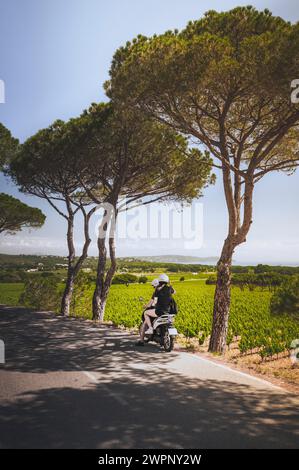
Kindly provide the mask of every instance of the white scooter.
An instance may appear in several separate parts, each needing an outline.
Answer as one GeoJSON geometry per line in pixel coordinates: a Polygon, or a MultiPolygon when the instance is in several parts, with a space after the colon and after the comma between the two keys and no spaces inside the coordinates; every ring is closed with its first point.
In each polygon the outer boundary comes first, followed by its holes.
{"type": "MultiPolygon", "coordinates": [[[[171,315],[166,313],[156,318],[152,319],[153,334],[149,335],[145,334],[144,342],[148,342],[152,341],[158,343],[162,347],[163,347],[166,352],[170,352],[173,350],[175,338],[178,334],[177,330],[174,326],[174,321],[175,315],[171,315]]],[[[142,327],[142,323],[141,325],[140,329],[142,327]]]]}

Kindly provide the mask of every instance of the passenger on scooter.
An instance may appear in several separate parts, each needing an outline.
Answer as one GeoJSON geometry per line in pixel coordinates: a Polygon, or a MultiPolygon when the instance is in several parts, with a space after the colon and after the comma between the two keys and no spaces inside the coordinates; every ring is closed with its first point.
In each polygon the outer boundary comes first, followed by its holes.
{"type": "Polygon", "coordinates": [[[150,284],[154,287],[154,291],[152,296],[148,303],[144,306],[144,311],[142,317],[143,324],[140,330],[140,334],[141,340],[135,345],[142,346],[145,344],[143,342],[144,338],[146,325],[145,318],[145,312],[146,312],[153,309],[157,301],[156,294],[156,290],[159,285],[159,281],[158,279],[154,279],[150,284]]]}
{"type": "Polygon", "coordinates": [[[144,312],[144,316],[145,320],[140,334],[140,340],[136,345],[144,345],[144,334],[149,335],[153,334],[153,329],[152,325],[151,318],[156,318],[166,313],[169,313],[172,299],[172,295],[176,293],[172,286],[169,285],[169,277],[165,274],[161,274],[158,280],[159,284],[152,296],[157,297],[157,302],[154,308],[151,307],[144,312]],[[149,328],[145,331],[146,326],[149,328]]]}
{"type": "Polygon", "coordinates": [[[151,283],[151,284],[154,288],[154,292],[151,298],[148,303],[144,306],[145,311],[150,310],[155,306],[157,299],[156,294],[156,290],[159,285],[159,281],[158,279],[154,279],[151,283]]]}

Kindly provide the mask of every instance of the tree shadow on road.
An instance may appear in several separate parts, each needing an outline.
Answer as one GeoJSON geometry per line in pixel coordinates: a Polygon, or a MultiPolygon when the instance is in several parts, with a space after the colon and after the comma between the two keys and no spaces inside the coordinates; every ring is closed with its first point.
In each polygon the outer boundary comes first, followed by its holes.
{"type": "Polygon", "coordinates": [[[201,383],[197,380],[168,374],[156,376],[154,372],[145,370],[139,383],[130,379],[113,381],[107,384],[90,384],[84,389],[62,388],[52,388],[22,394],[16,403],[8,403],[0,405],[0,439],[2,448],[191,448],[263,448],[298,447],[298,410],[293,403],[284,402],[281,395],[269,394],[265,391],[254,391],[244,385],[233,385],[228,382],[205,381],[201,383]],[[127,403],[117,400],[116,397],[123,397],[127,403]]]}
{"type": "Polygon", "coordinates": [[[143,349],[135,346],[137,337],[111,327],[102,327],[84,320],[60,317],[47,313],[31,312],[25,309],[6,309],[0,309],[0,337],[5,341],[6,349],[6,370],[20,372],[43,373],[62,370],[67,371],[73,371],[75,366],[81,370],[91,370],[95,371],[108,370],[121,372],[131,360],[143,362],[146,360],[147,364],[155,363],[159,357],[159,364],[165,364],[174,358],[175,353],[168,354],[163,352],[157,345],[153,344],[146,345],[143,349]]]}
{"type": "Polygon", "coordinates": [[[200,448],[297,448],[299,442],[298,425],[299,419],[298,404],[290,395],[264,389],[256,389],[248,385],[218,380],[200,380],[166,368],[177,354],[162,353],[157,346],[148,346],[143,350],[136,351],[132,337],[113,329],[100,331],[87,322],[58,319],[51,315],[33,314],[21,310],[22,319],[19,312],[5,312],[0,318],[1,334],[8,346],[7,363],[4,370],[10,372],[34,373],[41,374],[60,371],[71,372],[78,370],[93,371],[98,381],[92,382],[85,378],[83,385],[57,386],[45,382],[44,388],[20,393],[14,400],[8,399],[0,405],[0,448],[200,448]]]}

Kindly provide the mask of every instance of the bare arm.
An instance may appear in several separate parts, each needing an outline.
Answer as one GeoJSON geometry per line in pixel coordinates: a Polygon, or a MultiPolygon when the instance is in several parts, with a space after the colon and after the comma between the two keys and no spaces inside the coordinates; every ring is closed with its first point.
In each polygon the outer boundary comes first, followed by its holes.
{"type": "Polygon", "coordinates": [[[144,305],[144,308],[148,308],[152,306],[153,306],[154,302],[154,300],[152,297],[148,303],[144,305]]]}

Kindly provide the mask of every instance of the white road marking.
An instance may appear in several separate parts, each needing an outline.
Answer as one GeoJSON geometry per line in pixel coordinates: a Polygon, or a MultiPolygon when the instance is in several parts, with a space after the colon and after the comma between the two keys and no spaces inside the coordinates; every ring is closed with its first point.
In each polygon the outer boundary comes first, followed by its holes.
{"type": "Polygon", "coordinates": [[[96,377],[91,373],[87,371],[79,371],[88,377],[92,382],[97,383],[98,381],[96,377]]]}
{"type": "Polygon", "coordinates": [[[192,355],[189,353],[184,353],[182,352],[181,354],[192,358],[209,364],[217,367],[245,377],[263,384],[271,387],[272,388],[285,392],[285,391],[282,387],[275,385],[270,382],[243,372],[233,369],[228,366],[214,362],[214,361],[204,358],[200,357],[196,355],[192,355]]]}
{"type": "MultiPolygon", "coordinates": [[[[120,405],[124,406],[128,406],[127,402],[122,396],[115,392],[110,389],[105,383],[101,382],[102,389],[103,388],[106,392],[106,393],[116,400],[120,405]]],[[[99,383],[99,381],[97,377],[92,373],[88,371],[82,371],[76,363],[72,362],[71,364],[81,373],[85,375],[91,381],[94,383],[99,383]]]]}
{"type": "Polygon", "coordinates": [[[110,396],[114,398],[120,405],[124,406],[128,406],[128,403],[122,396],[115,392],[110,389],[107,385],[103,384],[102,385],[102,386],[110,396]]]}

